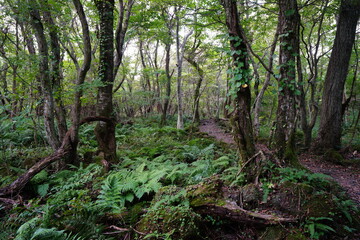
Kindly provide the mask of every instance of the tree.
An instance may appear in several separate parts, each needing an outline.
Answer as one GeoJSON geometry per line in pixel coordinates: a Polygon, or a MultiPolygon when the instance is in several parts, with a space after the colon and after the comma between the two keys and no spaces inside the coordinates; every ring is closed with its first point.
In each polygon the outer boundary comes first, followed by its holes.
{"type": "MultiPolygon", "coordinates": [[[[230,0],[222,0],[221,2],[225,10],[226,24],[228,29],[231,49],[231,54],[233,58],[233,68],[232,72],[233,76],[231,80],[231,96],[235,98],[236,107],[231,120],[234,131],[234,137],[240,153],[241,159],[244,164],[255,154],[255,149],[251,116],[250,111],[251,101],[251,97],[249,73],[249,66],[247,56],[247,48],[244,40],[243,33],[239,21],[239,16],[236,4],[236,1],[230,0]]],[[[250,178],[254,178],[256,176],[250,173],[256,169],[251,169],[253,165],[251,163],[246,167],[251,171],[248,171],[250,178]]]]}
{"type": "Polygon", "coordinates": [[[174,14],[171,14],[167,9],[163,8],[161,10],[161,17],[164,22],[166,26],[166,34],[164,34],[164,38],[162,40],[165,46],[165,64],[166,86],[166,91],[164,99],[164,103],[162,109],[162,115],[160,125],[165,125],[166,121],[167,113],[169,106],[170,102],[171,88],[171,81],[173,73],[173,72],[170,71],[171,49],[172,43],[173,41],[171,32],[172,32],[175,25],[175,18],[174,14]]]}
{"type": "Polygon", "coordinates": [[[48,43],[46,39],[44,26],[42,22],[41,16],[39,10],[39,6],[37,1],[29,1],[31,23],[34,30],[37,42],[39,54],[39,73],[42,91],[44,99],[44,121],[47,139],[51,147],[55,150],[60,147],[60,142],[55,128],[55,124],[54,119],[55,119],[54,112],[55,108],[54,103],[53,84],[51,81],[49,65],[49,60],[48,43]]]}
{"type": "MultiPolygon", "coordinates": [[[[100,21],[100,32],[99,36],[100,40],[100,54],[99,59],[98,80],[103,84],[98,88],[97,105],[97,114],[106,118],[114,119],[113,112],[113,98],[114,66],[114,33],[113,29],[114,19],[114,0],[95,0],[95,4],[97,9],[100,21]]],[[[95,129],[95,133],[99,146],[99,151],[103,153],[106,161],[114,161],[116,158],[115,121],[114,123],[102,122],[98,123],[95,129]]]]}
{"type": "Polygon", "coordinates": [[[356,33],[356,28],[360,14],[360,1],[356,0],[342,0],[341,2],[336,34],[330,59],[327,70],[324,86],[322,101],[320,121],[320,126],[317,139],[314,148],[327,149],[339,149],[341,146],[342,120],[342,102],[344,91],[344,85],[348,72],[349,62],[356,33]]]}
{"type": "Polygon", "coordinates": [[[275,143],[278,157],[285,160],[287,164],[296,164],[295,143],[294,137],[296,125],[295,123],[296,119],[295,102],[296,82],[295,78],[296,72],[295,63],[296,49],[298,45],[298,32],[300,18],[296,0],[278,0],[279,8],[279,16],[278,21],[279,27],[280,49],[279,59],[280,75],[278,79],[278,99],[277,114],[275,136],[275,143]]]}
{"type": "Polygon", "coordinates": [[[91,55],[91,44],[90,33],[88,24],[84,10],[80,0],[73,0],[74,5],[82,26],[83,47],[84,59],[81,67],[76,57],[71,52],[70,55],[73,60],[76,67],[77,72],[77,76],[75,84],[78,88],[75,92],[73,108],[72,115],[72,123],[74,130],[71,136],[72,148],[70,153],[70,157],[76,164],[77,160],[77,148],[79,140],[79,131],[82,105],[81,98],[83,95],[83,91],[81,87],[85,81],[87,73],[89,71],[92,58],[91,55]]]}
{"type": "Polygon", "coordinates": [[[182,7],[180,6],[175,6],[175,10],[176,30],[176,46],[177,68],[177,89],[178,111],[177,128],[179,129],[183,129],[184,127],[183,116],[183,105],[182,78],[182,69],[185,51],[185,46],[190,35],[192,35],[193,31],[194,30],[190,30],[184,37],[181,43],[180,40],[180,11],[182,7]]]}

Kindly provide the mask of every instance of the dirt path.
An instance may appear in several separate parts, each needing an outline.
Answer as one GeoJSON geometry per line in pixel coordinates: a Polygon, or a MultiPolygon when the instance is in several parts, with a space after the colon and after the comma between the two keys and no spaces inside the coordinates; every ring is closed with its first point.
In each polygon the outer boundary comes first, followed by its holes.
{"type": "MultiPolygon", "coordinates": [[[[341,166],[334,164],[326,162],[320,161],[318,156],[316,156],[306,153],[299,155],[299,160],[301,164],[313,172],[325,174],[330,176],[343,187],[353,201],[360,207],[360,166],[341,166]]],[[[220,127],[214,119],[202,120],[199,129],[200,131],[206,133],[220,141],[230,144],[235,144],[232,135],[220,127]]]]}

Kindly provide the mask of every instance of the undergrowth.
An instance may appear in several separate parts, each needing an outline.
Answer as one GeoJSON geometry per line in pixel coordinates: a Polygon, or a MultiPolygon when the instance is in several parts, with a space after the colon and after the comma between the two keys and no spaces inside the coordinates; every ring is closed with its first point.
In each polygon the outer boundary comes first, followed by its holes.
{"type": "MultiPolygon", "coordinates": [[[[200,234],[199,222],[220,228],[225,223],[210,216],[201,216],[194,212],[189,203],[186,188],[190,185],[196,185],[216,175],[230,187],[239,188],[246,184],[244,174],[239,171],[238,160],[236,152],[217,143],[213,140],[191,130],[178,130],[173,127],[175,123],[170,121],[170,126],[158,127],[159,119],[150,118],[136,121],[132,124],[118,125],[116,131],[118,163],[113,164],[110,171],[106,172],[101,164],[85,161],[79,166],[70,166],[65,170],[54,173],[43,171],[36,175],[23,191],[25,198],[22,203],[10,210],[0,207],[1,218],[0,231],[0,239],[50,239],[54,240],[107,239],[207,239],[200,234]]],[[[317,189],[318,194],[328,191],[330,184],[326,176],[291,168],[277,168],[269,163],[267,171],[271,173],[267,178],[260,179],[263,204],[276,186],[286,182],[306,184],[317,189]]],[[[7,159],[19,158],[14,162],[5,164],[1,170],[0,185],[8,184],[18,175],[25,171],[28,159],[36,160],[47,154],[48,150],[39,153],[39,148],[30,148],[25,151],[15,150],[7,154],[7,159]]],[[[306,236],[317,239],[333,232],[333,220],[336,216],[306,217],[298,227],[306,236]]],[[[95,152],[97,147],[93,133],[94,125],[86,125],[81,128],[79,153],[82,159],[89,152],[95,152]]],[[[354,221],[353,214],[356,210],[353,203],[339,196],[335,202],[348,222],[354,221]]],[[[343,226],[346,231],[355,231],[351,227],[343,226]]]]}

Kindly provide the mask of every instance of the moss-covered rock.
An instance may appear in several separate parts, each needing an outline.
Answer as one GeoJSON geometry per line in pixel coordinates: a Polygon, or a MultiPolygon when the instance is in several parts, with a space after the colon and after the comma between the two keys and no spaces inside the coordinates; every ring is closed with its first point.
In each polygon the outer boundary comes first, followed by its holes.
{"type": "Polygon", "coordinates": [[[198,227],[200,220],[200,216],[194,212],[191,208],[183,206],[160,206],[155,209],[150,209],[143,217],[140,221],[136,229],[141,232],[145,233],[149,236],[145,239],[159,239],[160,236],[167,236],[172,238],[170,239],[197,239],[198,235],[198,227]]]}
{"type": "Polygon", "coordinates": [[[217,176],[213,176],[213,177],[207,179],[203,182],[200,183],[196,185],[189,186],[187,189],[187,197],[189,198],[190,202],[190,206],[195,207],[196,207],[208,204],[212,204],[221,205],[225,203],[223,199],[223,193],[222,189],[223,185],[223,181],[217,176]]]}

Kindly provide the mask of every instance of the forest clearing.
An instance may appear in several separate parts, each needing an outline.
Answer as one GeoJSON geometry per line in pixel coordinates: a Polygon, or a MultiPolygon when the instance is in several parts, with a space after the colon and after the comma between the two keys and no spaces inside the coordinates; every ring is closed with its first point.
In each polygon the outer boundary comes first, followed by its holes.
{"type": "Polygon", "coordinates": [[[360,0],[39,0],[0,0],[0,239],[31,240],[130,240],[134,239],[199,240],[247,240],[360,239],[360,134],[359,35],[360,0]]]}

